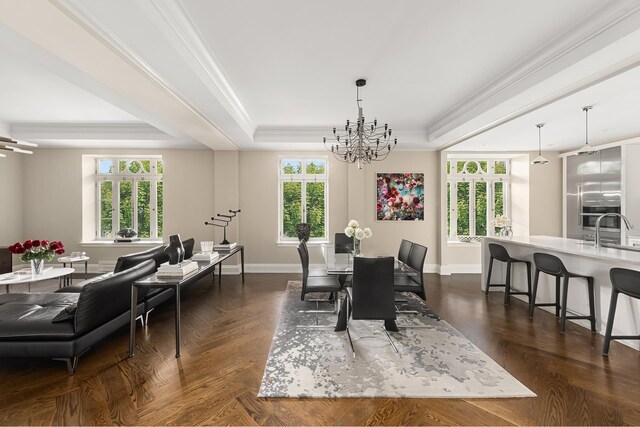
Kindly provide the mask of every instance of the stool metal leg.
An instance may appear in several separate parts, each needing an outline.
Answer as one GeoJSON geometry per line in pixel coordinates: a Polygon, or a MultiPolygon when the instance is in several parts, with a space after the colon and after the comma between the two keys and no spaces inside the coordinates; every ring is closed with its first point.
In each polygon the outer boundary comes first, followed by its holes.
{"type": "Polygon", "coordinates": [[[530,262],[526,262],[527,274],[527,283],[528,295],[529,303],[531,303],[532,291],[531,272],[531,264],[530,262]]]}
{"type": "Polygon", "coordinates": [[[490,257],[490,259],[487,277],[486,284],[485,295],[488,296],[490,287],[490,283],[492,272],[493,263],[494,259],[493,257],[490,257]]]}
{"type": "Polygon", "coordinates": [[[504,297],[504,305],[509,306],[510,304],[510,296],[511,276],[512,266],[513,264],[509,261],[507,261],[506,266],[506,275],[504,297]]]}
{"type": "Polygon", "coordinates": [[[569,280],[569,276],[564,276],[563,279],[562,306],[561,312],[560,327],[560,332],[565,332],[565,327],[567,315],[566,313],[567,307],[568,288],[569,280]]]}
{"type": "Polygon", "coordinates": [[[529,310],[529,318],[533,318],[535,306],[536,297],[538,286],[540,271],[540,270],[536,268],[535,273],[532,292],[530,299],[529,310]]]}
{"type": "Polygon", "coordinates": [[[561,301],[560,296],[561,278],[560,276],[556,276],[556,290],[555,288],[556,294],[556,305],[555,303],[556,311],[556,317],[560,317],[561,301]]]}
{"type": "Polygon", "coordinates": [[[594,283],[594,279],[591,277],[587,277],[588,290],[589,294],[590,317],[591,327],[591,332],[596,332],[596,327],[595,304],[594,283]]]}
{"type": "Polygon", "coordinates": [[[612,291],[609,311],[606,329],[603,347],[602,351],[603,355],[608,356],[612,334],[612,330],[614,322],[618,296],[619,292],[614,288],[612,291]]]}

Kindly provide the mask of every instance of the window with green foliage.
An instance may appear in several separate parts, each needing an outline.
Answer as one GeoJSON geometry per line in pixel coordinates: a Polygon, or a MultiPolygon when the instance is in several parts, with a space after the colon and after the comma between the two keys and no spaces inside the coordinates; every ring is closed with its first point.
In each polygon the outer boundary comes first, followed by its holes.
{"type": "Polygon", "coordinates": [[[509,163],[508,159],[465,159],[449,158],[446,165],[447,175],[447,225],[449,241],[457,241],[461,237],[494,235],[500,230],[490,225],[495,217],[504,215],[509,216],[509,184],[510,178],[509,163]]]}
{"type": "Polygon", "coordinates": [[[279,166],[279,181],[280,201],[279,230],[280,240],[297,240],[296,226],[300,223],[308,223],[310,227],[310,240],[325,240],[327,235],[327,223],[326,216],[328,201],[327,159],[281,159],[279,166]]]}
{"type": "Polygon", "coordinates": [[[141,239],[157,239],[162,237],[163,221],[163,184],[162,179],[163,163],[161,158],[142,159],[134,158],[99,158],[96,162],[97,225],[96,234],[97,239],[113,239],[118,231],[125,228],[133,228],[141,239]]]}

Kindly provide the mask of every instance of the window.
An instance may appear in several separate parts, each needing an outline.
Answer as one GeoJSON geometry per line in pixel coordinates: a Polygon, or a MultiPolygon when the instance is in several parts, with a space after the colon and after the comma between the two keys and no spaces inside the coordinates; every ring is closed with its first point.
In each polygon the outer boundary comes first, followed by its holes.
{"type": "Polygon", "coordinates": [[[300,223],[309,223],[311,229],[310,234],[310,240],[326,240],[328,227],[326,215],[328,202],[327,159],[281,159],[279,165],[279,198],[280,202],[279,215],[279,236],[281,241],[297,241],[296,225],[300,223]]]}
{"type": "Polygon", "coordinates": [[[448,235],[450,241],[458,241],[460,236],[487,236],[495,235],[500,229],[491,226],[491,222],[495,217],[504,215],[509,216],[509,197],[510,167],[509,160],[477,159],[470,160],[454,159],[448,159],[447,164],[447,217],[448,235]]]}
{"type": "Polygon", "coordinates": [[[96,163],[96,202],[97,210],[96,239],[101,240],[113,239],[118,231],[125,228],[135,229],[141,239],[158,239],[163,237],[163,185],[162,180],[163,164],[161,158],[97,158],[96,163]]]}

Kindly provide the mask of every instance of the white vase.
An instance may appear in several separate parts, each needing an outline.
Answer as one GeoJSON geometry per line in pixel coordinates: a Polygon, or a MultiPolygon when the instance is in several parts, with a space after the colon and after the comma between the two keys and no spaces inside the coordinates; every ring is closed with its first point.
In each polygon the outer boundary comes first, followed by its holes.
{"type": "Polygon", "coordinates": [[[44,259],[36,259],[30,261],[31,265],[32,276],[39,276],[43,273],[44,267],[44,259]]]}

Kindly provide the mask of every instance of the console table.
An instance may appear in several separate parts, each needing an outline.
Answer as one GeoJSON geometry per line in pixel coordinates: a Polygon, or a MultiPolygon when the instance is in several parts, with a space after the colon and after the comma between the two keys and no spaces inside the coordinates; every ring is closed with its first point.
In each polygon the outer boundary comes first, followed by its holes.
{"type": "Polygon", "coordinates": [[[135,341],[138,288],[150,288],[173,289],[175,296],[175,327],[176,349],[176,357],[180,357],[180,295],[181,289],[199,280],[203,277],[211,273],[215,273],[215,266],[219,265],[220,274],[219,277],[221,280],[222,263],[227,259],[240,251],[241,256],[242,270],[242,281],[244,284],[244,248],[241,244],[232,249],[227,251],[218,251],[219,257],[208,262],[194,261],[198,263],[198,269],[188,275],[181,278],[175,278],[159,277],[155,274],[149,276],[141,280],[133,282],[131,287],[130,330],[129,351],[128,356],[133,358],[135,350],[135,341]]]}

